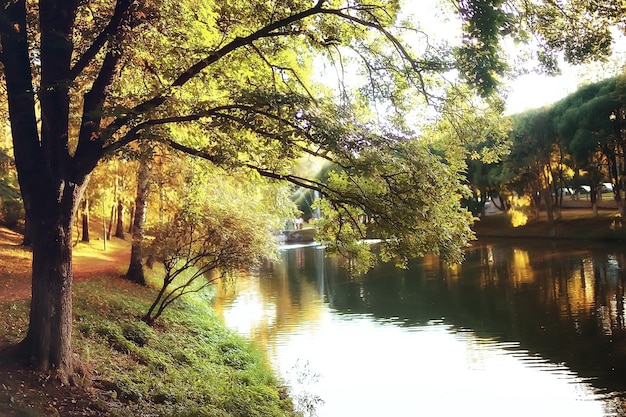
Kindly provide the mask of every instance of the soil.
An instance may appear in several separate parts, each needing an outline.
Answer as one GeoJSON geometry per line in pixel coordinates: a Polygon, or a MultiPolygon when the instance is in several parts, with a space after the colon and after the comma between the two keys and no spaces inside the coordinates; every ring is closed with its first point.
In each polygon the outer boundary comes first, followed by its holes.
{"type": "MultiPolygon", "coordinates": [[[[0,252],[3,256],[0,260],[0,268],[4,273],[0,273],[0,303],[30,299],[31,292],[30,269],[31,255],[29,249],[22,246],[23,235],[0,226],[0,252]]],[[[127,245],[123,245],[115,250],[109,250],[103,255],[91,257],[78,255],[73,257],[73,282],[81,282],[96,276],[118,272],[120,267],[129,263],[130,257],[130,252],[127,245]]]]}
{"type": "MultiPolygon", "coordinates": [[[[16,346],[9,344],[4,337],[0,334],[0,417],[48,417],[101,416],[107,414],[98,401],[91,388],[68,386],[61,385],[47,374],[34,371],[28,368],[27,364],[21,362],[16,354],[16,346]]],[[[0,290],[0,303],[4,303],[30,299],[31,292],[30,270],[31,252],[22,246],[22,235],[6,228],[0,227],[0,290]]],[[[97,276],[117,274],[123,266],[128,265],[130,253],[128,245],[116,245],[111,250],[97,256],[75,256],[73,260],[74,282],[81,282],[97,276]]]]}

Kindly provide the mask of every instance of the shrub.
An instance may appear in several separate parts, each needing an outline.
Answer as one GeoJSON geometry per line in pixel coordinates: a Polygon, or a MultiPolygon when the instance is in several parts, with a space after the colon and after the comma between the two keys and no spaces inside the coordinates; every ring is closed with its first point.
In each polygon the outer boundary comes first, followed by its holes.
{"type": "Polygon", "coordinates": [[[24,220],[25,216],[23,205],[21,201],[17,200],[9,199],[1,200],[0,211],[1,220],[6,226],[10,228],[14,228],[19,222],[24,220]]]}

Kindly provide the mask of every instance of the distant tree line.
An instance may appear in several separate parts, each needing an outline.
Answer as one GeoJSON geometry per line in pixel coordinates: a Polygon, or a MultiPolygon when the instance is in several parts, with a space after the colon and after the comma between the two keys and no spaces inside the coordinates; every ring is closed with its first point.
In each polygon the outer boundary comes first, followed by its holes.
{"type": "Polygon", "coordinates": [[[470,161],[468,165],[468,181],[475,192],[474,209],[480,211],[489,197],[502,209],[506,209],[506,202],[514,196],[527,196],[535,210],[545,209],[549,217],[558,216],[564,198],[576,198],[587,193],[591,205],[597,214],[597,203],[602,191],[611,191],[620,213],[625,215],[626,165],[626,74],[583,86],[573,93],[550,106],[530,110],[510,116],[509,153],[497,162],[470,161]]]}

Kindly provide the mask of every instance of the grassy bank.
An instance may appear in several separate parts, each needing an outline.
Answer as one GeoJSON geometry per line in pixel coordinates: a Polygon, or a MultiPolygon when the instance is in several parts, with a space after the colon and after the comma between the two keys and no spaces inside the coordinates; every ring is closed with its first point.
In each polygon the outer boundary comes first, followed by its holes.
{"type": "MultiPolygon", "coordinates": [[[[76,284],[74,288],[74,347],[82,362],[87,377],[77,380],[78,387],[59,387],[44,376],[26,372],[19,366],[14,367],[6,357],[0,363],[0,374],[0,416],[75,416],[80,415],[121,416],[289,416],[294,414],[291,402],[274,376],[266,360],[254,345],[229,331],[201,299],[189,299],[171,306],[153,327],[149,327],[138,319],[146,312],[155,294],[154,290],[132,284],[118,278],[105,276],[76,284]]],[[[26,300],[0,304],[0,339],[6,345],[22,339],[27,326],[28,306],[26,300]]]]}
{"type": "MultiPolygon", "coordinates": [[[[555,220],[555,239],[617,241],[626,241],[626,229],[623,221],[615,209],[606,209],[599,212],[598,216],[594,217],[591,209],[563,209],[560,219],[555,220]]],[[[550,238],[548,221],[545,212],[542,212],[539,218],[531,219],[523,226],[514,227],[511,223],[509,216],[503,213],[483,217],[472,226],[479,239],[488,237],[507,238],[535,238],[543,239],[550,238]]]]}
{"type": "MultiPolygon", "coordinates": [[[[190,297],[171,306],[152,328],[140,321],[155,296],[155,289],[138,286],[118,278],[127,261],[113,255],[122,252],[127,258],[127,243],[112,241],[106,253],[101,250],[101,243],[76,247],[75,258],[79,281],[74,284],[74,349],[81,361],[84,377],[76,379],[77,387],[61,387],[45,375],[26,371],[24,364],[16,364],[11,356],[2,353],[2,348],[13,345],[23,339],[27,328],[28,301],[14,301],[0,303],[0,417],[144,416],[182,417],[267,416],[294,416],[293,406],[285,389],[275,377],[262,353],[248,341],[229,332],[211,309],[207,300],[200,297],[190,297]]],[[[596,218],[589,209],[563,210],[561,219],[556,221],[556,239],[626,241],[626,232],[615,210],[602,210],[596,218]]],[[[474,225],[478,238],[549,238],[547,218],[543,217],[529,221],[525,226],[513,227],[507,215],[501,214],[484,217],[474,225]]],[[[20,239],[5,232],[5,239],[0,232],[0,287],[15,288],[28,277],[29,253],[19,246],[20,239]]],[[[151,270],[151,279],[156,283],[162,271],[151,270]]]]}

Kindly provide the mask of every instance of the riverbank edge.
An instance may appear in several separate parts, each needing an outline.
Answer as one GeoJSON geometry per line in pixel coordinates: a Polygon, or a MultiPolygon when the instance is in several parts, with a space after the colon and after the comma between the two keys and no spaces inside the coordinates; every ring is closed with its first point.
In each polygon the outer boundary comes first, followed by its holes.
{"type": "Polygon", "coordinates": [[[508,215],[504,213],[480,217],[472,226],[478,240],[495,238],[502,239],[526,239],[588,241],[621,242],[626,241],[626,228],[623,220],[616,210],[602,210],[594,217],[592,210],[563,210],[561,218],[554,222],[554,236],[550,235],[548,221],[544,213],[538,218],[529,220],[525,225],[514,227],[508,215]]]}
{"type": "MultiPolygon", "coordinates": [[[[168,308],[152,328],[140,320],[156,295],[155,289],[134,284],[120,278],[120,273],[106,273],[74,285],[74,321],[73,344],[76,357],[80,359],[80,375],[75,379],[76,387],[61,386],[47,375],[29,370],[24,363],[19,363],[12,353],[14,347],[25,335],[28,325],[29,300],[0,302],[0,416],[28,416],[48,417],[153,415],[158,416],[221,417],[237,415],[296,416],[288,390],[278,379],[262,349],[249,340],[228,329],[210,306],[210,296],[206,294],[181,300],[168,308]]],[[[0,264],[11,257],[3,256],[4,246],[0,251],[0,264]]]]}

